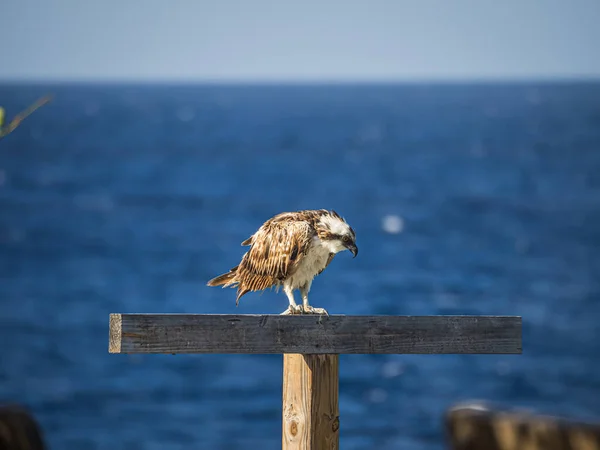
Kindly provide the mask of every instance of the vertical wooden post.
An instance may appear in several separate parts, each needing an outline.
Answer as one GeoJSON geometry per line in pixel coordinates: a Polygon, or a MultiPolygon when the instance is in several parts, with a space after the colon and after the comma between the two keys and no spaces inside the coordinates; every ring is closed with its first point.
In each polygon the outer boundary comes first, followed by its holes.
{"type": "Polygon", "coordinates": [[[339,450],[339,403],[338,399],[339,379],[339,359],[338,354],[284,354],[283,375],[283,411],[282,450],[339,450]]]}

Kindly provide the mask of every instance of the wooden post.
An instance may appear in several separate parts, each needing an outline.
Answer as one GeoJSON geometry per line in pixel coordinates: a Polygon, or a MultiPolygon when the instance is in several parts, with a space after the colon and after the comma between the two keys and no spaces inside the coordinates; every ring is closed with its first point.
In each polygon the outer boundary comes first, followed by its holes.
{"type": "Polygon", "coordinates": [[[44,439],[43,433],[37,421],[28,410],[21,406],[15,405],[6,405],[0,407],[0,449],[5,450],[43,450],[47,449],[44,439]]]}
{"type": "Polygon", "coordinates": [[[522,354],[521,329],[521,318],[517,316],[400,316],[234,315],[170,314],[111,314],[109,329],[109,353],[213,353],[284,354],[282,422],[282,446],[284,450],[330,450],[339,448],[338,354],[522,354]]]}
{"type": "Polygon", "coordinates": [[[337,450],[339,446],[339,411],[338,400],[339,378],[338,373],[339,357],[335,354],[284,354],[283,369],[283,409],[282,450],[337,450]]]}
{"type": "Polygon", "coordinates": [[[447,411],[445,419],[447,441],[451,450],[511,450],[516,449],[539,450],[600,450],[600,423],[579,421],[556,416],[549,416],[530,412],[499,408],[492,409],[493,405],[475,404],[459,404],[447,411]]]}

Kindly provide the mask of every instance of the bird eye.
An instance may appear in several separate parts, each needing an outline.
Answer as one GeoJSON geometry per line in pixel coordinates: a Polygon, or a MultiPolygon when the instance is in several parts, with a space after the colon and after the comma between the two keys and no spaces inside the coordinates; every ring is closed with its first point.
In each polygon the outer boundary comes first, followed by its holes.
{"type": "Polygon", "coordinates": [[[350,239],[348,235],[344,235],[342,239],[343,242],[348,242],[350,239]]]}

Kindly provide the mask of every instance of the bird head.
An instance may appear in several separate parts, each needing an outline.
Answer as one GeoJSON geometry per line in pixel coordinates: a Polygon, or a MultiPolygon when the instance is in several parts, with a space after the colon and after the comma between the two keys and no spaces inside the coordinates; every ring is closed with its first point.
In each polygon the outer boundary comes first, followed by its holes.
{"type": "Polygon", "coordinates": [[[336,213],[332,211],[331,213],[323,216],[318,225],[318,231],[319,237],[333,254],[346,250],[349,250],[355,258],[358,253],[358,248],[356,245],[356,238],[354,230],[336,213]]]}

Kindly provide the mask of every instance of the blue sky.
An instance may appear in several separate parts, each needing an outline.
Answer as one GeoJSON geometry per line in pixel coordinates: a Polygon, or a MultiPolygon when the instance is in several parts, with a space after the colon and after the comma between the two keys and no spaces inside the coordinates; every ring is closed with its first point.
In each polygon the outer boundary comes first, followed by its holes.
{"type": "Polygon", "coordinates": [[[428,0],[412,1],[394,0],[346,1],[186,0],[5,0],[0,7],[0,33],[3,43],[0,79],[78,80],[309,81],[418,80],[600,78],[600,0],[428,0]]]}

